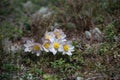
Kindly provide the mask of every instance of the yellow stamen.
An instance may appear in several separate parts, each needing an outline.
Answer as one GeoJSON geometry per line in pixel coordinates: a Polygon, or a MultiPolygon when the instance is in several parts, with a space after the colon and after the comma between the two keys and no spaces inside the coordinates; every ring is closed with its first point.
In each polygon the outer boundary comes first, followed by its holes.
{"type": "Polygon", "coordinates": [[[59,43],[55,42],[53,45],[55,49],[58,49],[60,45],[59,43]]]}
{"type": "Polygon", "coordinates": [[[67,45],[64,45],[63,47],[65,52],[66,50],[66,53],[69,49],[69,46],[67,45]]]}
{"type": "Polygon", "coordinates": [[[40,50],[40,47],[38,45],[34,45],[33,47],[34,51],[36,51],[40,50]]]}
{"type": "Polygon", "coordinates": [[[60,38],[61,36],[59,32],[57,31],[55,32],[54,33],[56,37],[56,38],[60,38]]]}
{"type": "Polygon", "coordinates": [[[48,42],[44,44],[44,46],[47,50],[49,48],[50,44],[48,42]]]}
{"type": "Polygon", "coordinates": [[[47,35],[46,34],[45,39],[49,39],[48,40],[51,38],[49,37],[51,36],[47,35]]]}

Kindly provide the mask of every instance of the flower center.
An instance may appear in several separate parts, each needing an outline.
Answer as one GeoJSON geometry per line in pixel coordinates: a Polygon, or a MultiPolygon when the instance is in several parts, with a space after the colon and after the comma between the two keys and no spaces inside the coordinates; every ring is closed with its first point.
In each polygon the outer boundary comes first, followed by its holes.
{"type": "Polygon", "coordinates": [[[38,45],[34,45],[33,47],[34,51],[36,51],[40,50],[40,47],[38,45]]]}
{"type": "Polygon", "coordinates": [[[53,45],[55,49],[58,49],[60,45],[59,43],[55,42],[53,45]]]}
{"type": "Polygon", "coordinates": [[[50,45],[49,43],[45,43],[44,46],[47,50],[48,49],[50,45]]]}
{"type": "Polygon", "coordinates": [[[46,34],[45,39],[49,39],[48,40],[51,38],[49,37],[51,36],[47,35],[46,34]]]}
{"type": "Polygon", "coordinates": [[[56,32],[53,33],[56,35],[56,38],[61,38],[61,37],[60,33],[56,31],[56,32]]]}
{"type": "Polygon", "coordinates": [[[67,51],[69,50],[69,46],[68,45],[64,45],[63,47],[64,51],[68,52],[67,51]]]}

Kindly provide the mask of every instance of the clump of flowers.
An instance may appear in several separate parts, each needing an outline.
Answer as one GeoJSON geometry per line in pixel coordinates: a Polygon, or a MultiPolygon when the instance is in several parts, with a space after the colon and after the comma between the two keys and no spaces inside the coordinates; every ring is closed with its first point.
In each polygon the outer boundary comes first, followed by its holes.
{"type": "Polygon", "coordinates": [[[39,56],[42,50],[46,52],[50,52],[54,54],[54,55],[58,53],[56,52],[61,52],[64,56],[64,54],[71,55],[72,55],[72,53],[74,50],[74,46],[72,46],[71,42],[73,41],[67,41],[66,36],[62,30],[60,29],[55,29],[55,30],[50,32],[46,31],[46,32],[42,40],[43,40],[43,44],[41,46],[39,43],[35,43],[32,39],[31,41],[29,40],[25,43],[27,44],[24,44],[25,49],[24,50],[25,52],[29,52],[36,53],[37,56],[39,56]]]}

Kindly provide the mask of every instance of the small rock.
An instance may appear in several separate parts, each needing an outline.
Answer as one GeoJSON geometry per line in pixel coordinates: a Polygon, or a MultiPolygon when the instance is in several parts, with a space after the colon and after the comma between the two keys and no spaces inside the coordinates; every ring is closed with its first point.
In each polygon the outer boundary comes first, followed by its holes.
{"type": "Polygon", "coordinates": [[[30,1],[25,2],[27,3],[23,3],[23,6],[25,10],[30,12],[31,11],[33,10],[33,3],[30,1]]]}
{"type": "Polygon", "coordinates": [[[11,47],[10,45],[11,51],[11,52],[15,53],[22,50],[22,48],[21,44],[16,43],[12,43],[11,47]]]}
{"type": "Polygon", "coordinates": [[[37,12],[42,15],[44,14],[47,14],[49,10],[48,7],[43,7],[37,12]]]}
{"type": "Polygon", "coordinates": [[[83,78],[81,77],[77,77],[76,80],[83,80],[83,78]]]}
{"type": "Polygon", "coordinates": [[[49,20],[50,16],[51,18],[52,12],[48,12],[48,13],[43,15],[42,18],[44,19],[48,18],[49,20]]]}
{"type": "Polygon", "coordinates": [[[59,23],[55,22],[53,26],[50,26],[50,29],[53,30],[56,28],[59,28],[61,25],[59,23]]]}
{"type": "Polygon", "coordinates": [[[6,53],[10,53],[11,51],[11,49],[12,41],[11,41],[7,38],[6,38],[2,41],[2,45],[3,49],[6,53]]]}
{"type": "Polygon", "coordinates": [[[93,34],[97,34],[95,33],[101,34],[101,32],[99,28],[95,28],[92,30],[93,34]]]}
{"type": "Polygon", "coordinates": [[[114,35],[114,39],[117,43],[119,40],[118,36],[114,35]]]}
{"type": "Polygon", "coordinates": [[[101,35],[97,33],[94,35],[94,39],[98,41],[101,41],[102,39],[101,35]]]}
{"type": "Polygon", "coordinates": [[[85,31],[85,36],[87,39],[91,39],[92,36],[90,32],[89,31],[85,31]]]}
{"type": "Polygon", "coordinates": [[[91,30],[92,34],[93,34],[94,40],[98,41],[102,41],[102,33],[99,28],[93,28],[95,29],[91,30]]]}
{"type": "Polygon", "coordinates": [[[41,19],[46,20],[50,19],[53,12],[48,9],[50,8],[46,7],[41,7],[43,8],[39,8],[41,9],[39,10],[33,14],[32,18],[33,16],[33,19],[37,20],[36,19],[40,20],[39,19],[39,18],[43,18],[41,19]]]}
{"type": "Polygon", "coordinates": [[[33,80],[33,77],[31,73],[29,73],[27,79],[29,80],[33,80]]]}

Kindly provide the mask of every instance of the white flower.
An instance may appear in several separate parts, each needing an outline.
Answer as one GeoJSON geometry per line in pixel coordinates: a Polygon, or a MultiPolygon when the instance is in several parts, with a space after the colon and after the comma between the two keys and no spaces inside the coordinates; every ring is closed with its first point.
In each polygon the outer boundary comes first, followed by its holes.
{"type": "Polygon", "coordinates": [[[49,52],[50,46],[50,41],[46,40],[45,40],[42,46],[44,50],[44,51],[49,52]]]}
{"type": "Polygon", "coordinates": [[[51,52],[55,55],[60,47],[62,42],[57,39],[55,39],[54,42],[51,43],[50,48],[50,52],[51,52]]]}
{"type": "Polygon", "coordinates": [[[50,40],[48,41],[53,42],[55,38],[55,34],[54,36],[53,32],[46,32],[44,38],[46,40],[50,40]]]}
{"type": "Polygon", "coordinates": [[[34,44],[33,40],[28,40],[27,39],[26,44],[24,44],[25,49],[23,50],[26,52],[31,52],[32,50],[33,42],[34,44]]]}
{"type": "Polygon", "coordinates": [[[24,44],[25,49],[24,50],[25,52],[29,52],[36,53],[37,56],[39,56],[41,52],[42,48],[40,44],[39,43],[35,43],[33,40],[29,40],[25,43],[27,44],[24,44]]]}
{"type": "Polygon", "coordinates": [[[72,55],[71,51],[72,53],[74,50],[74,46],[71,45],[71,41],[67,41],[69,42],[65,42],[61,45],[63,46],[60,46],[59,51],[64,53],[62,54],[65,55],[63,54],[72,55]]]}
{"type": "Polygon", "coordinates": [[[36,53],[37,56],[39,56],[41,52],[42,48],[42,46],[38,43],[34,43],[32,47],[32,53],[36,53]]]}
{"type": "Polygon", "coordinates": [[[66,39],[66,36],[62,30],[60,29],[55,29],[53,33],[54,33],[54,34],[57,39],[61,39],[61,41],[66,41],[65,37],[66,39]]]}

